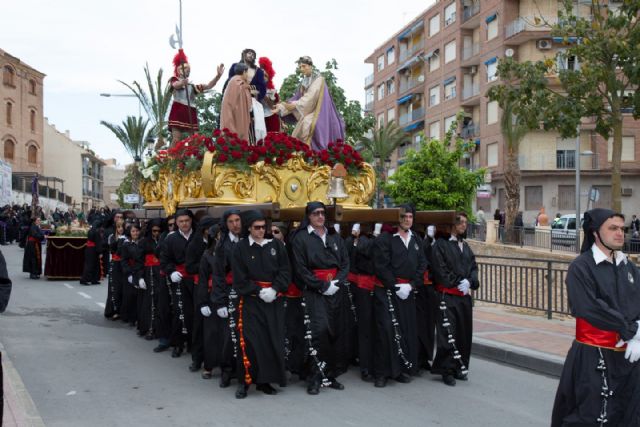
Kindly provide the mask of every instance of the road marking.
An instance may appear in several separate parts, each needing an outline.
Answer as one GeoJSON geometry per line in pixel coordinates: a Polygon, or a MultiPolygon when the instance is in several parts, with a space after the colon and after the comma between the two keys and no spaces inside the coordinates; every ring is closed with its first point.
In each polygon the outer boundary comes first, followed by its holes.
{"type": "Polygon", "coordinates": [[[79,295],[87,299],[91,299],[93,298],[89,295],[83,292],[77,292],[79,295]]]}
{"type": "Polygon", "coordinates": [[[105,308],[105,303],[100,302],[96,302],[96,304],[102,308],[105,308]]]}
{"type": "Polygon", "coordinates": [[[69,289],[73,289],[73,285],[72,287],[71,285],[67,283],[63,283],[65,287],[67,287],[69,289]]]}

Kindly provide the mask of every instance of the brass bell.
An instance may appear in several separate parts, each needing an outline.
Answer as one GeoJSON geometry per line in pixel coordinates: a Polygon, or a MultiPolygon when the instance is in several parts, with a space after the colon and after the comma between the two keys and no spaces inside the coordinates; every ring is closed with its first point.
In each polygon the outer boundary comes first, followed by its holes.
{"type": "Polygon", "coordinates": [[[346,171],[341,164],[336,164],[333,169],[331,173],[327,198],[332,199],[344,198],[348,197],[344,184],[344,178],[346,175],[346,171]]]}

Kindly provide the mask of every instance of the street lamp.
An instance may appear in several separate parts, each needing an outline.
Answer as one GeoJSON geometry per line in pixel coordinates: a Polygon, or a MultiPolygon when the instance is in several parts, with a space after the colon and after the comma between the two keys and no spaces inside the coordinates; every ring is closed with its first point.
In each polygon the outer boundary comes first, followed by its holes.
{"type": "Polygon", "coordinates": [[[138,98],[138,116],[140,117],[142,116],[141,111],[141,104],[139,99],[136,95],[132,94],[116,94],[104,93],[100,93],[101,98],[102,97],[123,97],[134,98],[138,98]]]}
{"type": "Polygon", "coordinates": [[[146,139],[145,138],[145,143],[147,147],[147,155],[148,157],[152,157],[153,153],[153,150],[155,142],[155,138],[152,137],[154,136],[148,135],[146,139]]]}
{"type": "Polygon", "coordinates": [[[576,220],[575,224],[576,230],[576,237],[575,241],[576,245],[576,252],[580,254],[580,236],[581,222],[580,218],[581,212],[580,200],[581,196],[581,192],[580,188],[581,184],[581,179],[580,175],[581,171],[581,156],[591,156],[595,154],[590,150],[580,152],[580,138],[578,135],[576,143],[576,157],[575,161],[576,163],[575,167],[576,179],[576,220]]]}

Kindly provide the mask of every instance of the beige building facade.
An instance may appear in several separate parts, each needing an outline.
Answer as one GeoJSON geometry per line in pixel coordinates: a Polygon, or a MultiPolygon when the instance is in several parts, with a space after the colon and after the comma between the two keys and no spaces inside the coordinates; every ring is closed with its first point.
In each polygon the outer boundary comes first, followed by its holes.
{"type": "Polygon", "coordinates": [[[105,165],[103,169],[103,175],[104,179],[103,184],[103,196],[105,205],[112,209],[121,207],[118,203],[117,195],[116,191],[122,182],[125,176],[125,167],[117,164],[117,160],[113,158],[111,159],[104,159],[105,165]]]}
{"type": "Polygon", "coordinates": [[[18,59],[0,48],[0,71],[2,75],[2,81],[0,85],[0,155],[3,160],[11,164],[13,172],[24,173],[37,173],[42,174],[44,170],[43,161],[43,80],[46,75],[18,59]]]}
{"type": "Polygon", "coordinates": [[[71,197],[70,204],[79,208],[82,202],[82,156],[85,151],[82,146],[73,141],[70,137],[69,131],[61,132],[45,118],[44,122],[44,136],[45,146],[44,155],[46,160],[44,163],[44,174],[47,176],[54,176],[63,180],[63,192],[67,195],[71,197]]]}
{"type": "MultiPolygon", "coordinates": [[[[412,144],[399,148],[392,159],[391,173],[402,162],[407,150],[418,147],[422,137],[442,139],[460,109],[465,117],[456,132],[476,147],[462,165],[470,169],[487,168],[486,184],[479,189],[475,205],[489,212],[499,209],[504,210],[504,169],[506,154],[499,124],[501,113],[496,103],[484,96],[490,87],[498,82],[496,70],[499,59],[509,55],[520,61],[553,58],[559,67],[580,66],[570,59],[560,60],[558,54],[564,47],[541,22],[557,23],[559,1],[516,0],[448,1],[441,0],[426,10],[376,49],[364,62],[373,64],[374,72],[365,79],[366,110],[375,116],[379,125],[387,125],[392,119],[412,135],[412,144]]],[[[610,177],[611,171],[610,143],[596,134],[594,122],[585,120],[581,126],[580,141],[580,154],[576,154],[576,140],[563,140],[554,132],[530,132],[520,144],[521,190],[521,207],[526,225],[532,223],[543,205],[550,214],[575,213],[576,161],[581,158],[581,208],[610,205],[611,195],[610,177]],[[588,201],[593,188],[598,190],[598,201],[588,201]]],[[[640,213],[640,147],[640,125],[627,113],[624,118],[623,165],[623,211],[629,216],[640,213]]],[[[590,16],[589,7],[580,7],[580,16],[590,16]]],[[[557,82],[556,76],[550,76],[551,83],[557,82]]]]}

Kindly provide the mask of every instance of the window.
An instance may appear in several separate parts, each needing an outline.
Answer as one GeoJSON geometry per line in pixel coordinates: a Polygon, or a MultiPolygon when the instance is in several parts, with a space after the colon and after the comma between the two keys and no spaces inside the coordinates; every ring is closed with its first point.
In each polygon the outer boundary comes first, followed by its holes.
{"type": "Polygon", "coordinates": [[[570,150],[556,149],[556,169],[575,169],[575,150],[570,150]]]}
{"type": "Polygon", "coordinates": [[[33,164],[33,165],[37,164],[37,149],[34,145],[30,145],[28,148],[28,163],[33,164]]]}
{"type": "Polygon", "coordinates": [[[543,191],[543,186],[525,186],[525,210],[534,211],[540,210],[543,205],[543,197],[542,199],[543,191]]]}
{"type": "Polygon", "coordinates": [[[3,84],[8,86],[15,87],[15,72],[14,70],[11,66],[7,65],[3,68],[3,84]]]}
{"type": "Polygon", "coordinates": [[[11,140],[9,139],[4,142],[4,160],[14,160],[15,158],[15,143],[11,140]]]}
{"type": "MultiPolygon", "coordinates": [[[[445,132],[448,132],[455,121],[456,120],[456,116],[454,115],[447,117],[444,120],[444,124],[445,132]]],[[[454,128],[454,132],[456,131],[454,128]]]]}
{"type": "Polygon", "coordinates": [[[392,47],[387,50],[387,64],[391,64],[394,63],[395,59],[395,51],[394,47],[392,47]]]}
{"type": "Polygon", "coordinates": [[[445,96],[445,100],[448,100],[456,98],[456,82],[454,79],[453,81],[448,83],[444,85],[445,96]]]}
{"type": "Polygon", "coordinates": [[[577,59],[575,55],[567,55],[566,49],[559,49],[556,56],[556,63],[558,71],[575,71],[579,69],[577,59]]]}
{"type": "Polygon", "coordinates": [[[436,34],[440,31],[440,15],[438,14],[429,19],[429,35],[430,37],[435,35],[436,34]]]}
{"type": "Polygon", "coordinates": [[[388,95],[395,93],[395,81],[393,78],[387,81],[387,94],[390,94],[388,95]]]}
{"type": "Polygon", "coordinates": [[[30,110],[30,128],[31,132],[35,132],[36,130],[36,114],[35,110],[30,110]]]}
{"type": "Polygon", "coordinates": [[[7,102],[6,105],[6,124],[9,126],[13,125],[12,124],[12,104],[11,102],[7,102]]]}
{"type": "Polygon", "coordinates": [[[387,114],[387,123],[391,123],[390,122],[395,120],[395,108],[390,108],[392,109],[388,109],[387,114]]]}
{"type": "MultiPolygon", "coordinates": [[[[622,152],[621,161],[635,161],[635,136],[622,136],[622,152]]],[[[612,152],[613,138],[609,138],[608,143],[608,161],[611,162],[612,160],[612,152]]]]}
{"type": "Polygon", "coordinates": [[[487,40],[491,40],[498,36],[498,31],[499,29],[498,24],[498,20],[497,15],[493,15],[493,17],[486,18],[488,19],[493,18],[488,22],[487,23],[487,40]]]}
{"type": "Polygon", "coordinates": [[[373,103],[374,101],[374,93],[373,88],[368,88],[365,92],[365,105],[367,105],[367,106],[373,103]]]}
{"type": "Polygon", "coordinates": [[[433,55],[429,58],[429,71],[433,71],[439,68],[440,64],[439,52],[435,51],[433,55]]]}
{"type": "Polygon", "coordinates": [[[36,95],[36,84],[35,80],[31,79],[29,81],[29,93],[33,95],[36,95]]]}
{"type": "Polygon", "coordinates": [[[498,119],[498,102],[496,101],[491,101],[487,103],[487,124],[492,124],[497,123],[498,119]]]}
{"type": "Polygon", "coordinates": [[[380,128],[384,126],[384,113],[380,113],[379,115],[378,113],[377,120],[378,128],[380,128]]]}
{"type": "Polygon", "coordinates": [[[488,145],[487,146],[487,166],[490,167],[497,167],[499,164],[498,147],[498,143],[492,143],[488,145]]]}
{"type": "Polygon", "coordinates": [[[575,194],[575,185],[558,185],[558,210],[575,210],[576,195],[575,194]]]}
{"type": "Polygon", "coordinates": [[[429,89],[429,105],[432,106],[438,105],[440,102],[440,86],[436,86],[429,89]]]}
{"type": "Polygon", "coordinates": [[[377,89],[377,99],[380,100],[384,98],[385,94],[385,84],[383,83],[384,84],[380,84],[377,89]]]}
{"type": "Polygon", "coordinates": [[[448,63],[456,59],[456,41],[454,40],[445,45],[445,51],[444,55],[445,57],[445,63],[448,63]]]}
{"type": "Polygon", "coordinates": [[[450,25],[456,21],[456,2],[453,2],[446,7],[444,11],[445,25],[445,27],[450,25]]]}
{"type": "Polygon", "coordinates": [[[429,134],[430,138],[435,139],[440,139],[440,123],[441,122],[438,121],[431,123],[429,127],[429,134]]]}
{"type": "Polygon", "coordinates": [[[487,69],[487,82],[491,82],[497,80],[497,58],[493,58],[493,59],[486,62],[485,62],[487,69]]]}
{"type": "Polygon", "coordinates": [[[380,55],[377,60],[377,70],[380,71],[384,69],[384,55],[380,55]]]}

